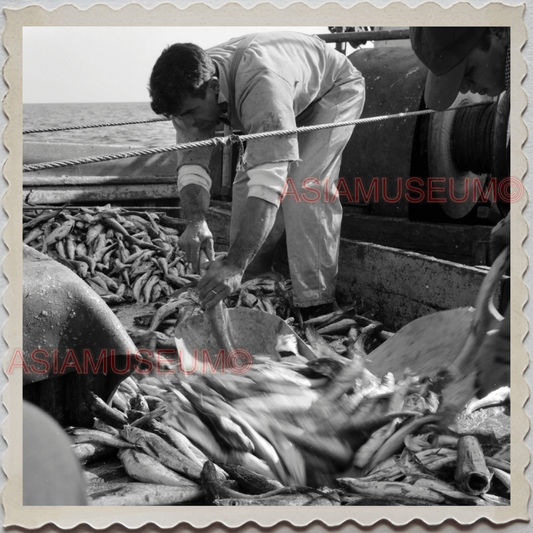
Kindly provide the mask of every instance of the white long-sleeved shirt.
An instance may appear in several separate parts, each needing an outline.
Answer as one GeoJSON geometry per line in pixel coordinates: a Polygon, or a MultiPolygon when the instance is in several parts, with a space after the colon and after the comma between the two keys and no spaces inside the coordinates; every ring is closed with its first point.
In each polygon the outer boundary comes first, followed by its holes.
{"type": "MultiPolygon", "coordinates": [[[[258,34],[242,56],[235,78],[234,108],[230,107],[228,115],[232,126],[247,133],[297,128],[299,116],[326,93],[336,87],[363,78],[347,58],[315,36],[292,32],[268,32],[258,34]]],[[[277,204],[286,181],[288,164],[299,159],[297,134],[248,141],[243,163],[249,175],[249,194],[277,204]]],[[[212,148],[179,152],[179,187],[194,182],[209,190],[212,183],[206,171],[208,167],[212,148]]],[[[207,51],[217,66],[220,85],[220,97],[230,102],[228,80],[232,58],[243,37],[238,37],[207,51]]],[[[175,123],[179,143],[198,139],[198,133],[179,129],[175,123]]]]}

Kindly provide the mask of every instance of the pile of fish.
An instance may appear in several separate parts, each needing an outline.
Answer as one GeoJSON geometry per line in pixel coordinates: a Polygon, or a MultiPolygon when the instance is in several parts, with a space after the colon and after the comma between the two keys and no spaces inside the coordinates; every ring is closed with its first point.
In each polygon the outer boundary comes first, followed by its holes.
{"type": "Polygon", "coordinates": [[[196,282],[200,278],[186,264],[183,253],[178,246],[179,231],[176,227],[178,220],[146,211],[132,211],[107,205],[103,207],[52,209],[25,211],[23,223],[23,242],[55,259],[70,268],[83,279],[109,304],[129,302],[149,303],[156,301],[162,296],[168,296],[178,289],[196,282]]]}
{"type": "MultiPolygon", "coordinates": [[[[230,371],[183,373],[177,356],[166,361],[167,374],[144,375],[140,370],[122,382],[109,404],[88,392],[88,401],[95,417],[93,428],[68,428],[76,455],[84,465],[89,501],[93,505],[509,505],[510,455],[508,446],[481,443],[475,436],[456,433],[449,428],[456,414],[439,409],[445,376],[420,376],[407,374],[397,382],[391,373],[379,379],[365,368],[365,357],[390,336],[378,322],[357,313],[353,306],[305,321],[292,303],[290,281],[276,276],[247,280],[225,304],[259,309],[284,319],[295,333],[277,338],[278,357],[256,354],[245,374],[230,371]],[[316,357],[309,360],[298,354],[296,333],[305,340],[316,357]]],[[[130,333],[139,348],[144,334],[152,334],[153,348],[175,346],[175,326],[201,310],[195,286],[199,278],[187,265],[178,244],[179,222],[164,215],[103,206],[99,208],[77,208],[25,212],[23,241],[75,270],[109,305],[133,302],[145,304],[147,314],[137,317],[138,331],[130,333]]]]}
{"type": "Polygon", "coordinates": [[[257,355],[247,374],[225,373],[181,374],[176,368],[166,376],[134,374],[122,382],[109,405],[91,393],[88,398],[95,419],[94,428],[69,428],[74,450],[84,466],[90,505],[510,505],[510,451],[507,445],[482,445],[474,435],[460,435],[448,429],[446,414],[439,411],[438,383],[409,375],[397,383],[391,374],[380,380],[365,370],[361,358],[352,352],[345,362],[320,358],[303,364],[257,355]]]}
{"type": "MultiPolygon", "coordinates": [[[[108,205],[101,207],[66,207],[62,209],[25,209],[23,224],[23,242],[70,268],[110,305],[133,303],[146,304],[142,315],[137,316],[134,324],[127,324],[128,332],[136,342],[152,331],[157,348],[169,348],[173,341],[169,337],[180,323],[190,317],[202,312],[196,289],[199,276],[186,261],[184,252],[180,250],[178,240],[182,221],[159,213],[147,211],[133,211],[108,205]]],[[[358,334],[358,345],[367,344],[367,348],[385,340],[380,324],[367,318],[348,314],[354,309],[346,309],[304,323],[298,309],[293,306],[290,280],[274,274],[269,278],[255,278],[242,283],[234,295],[226,299],[227,306],[254,308],[277,316],[286,321],[299,335],[307,338],[319,353],[334,351],[342,355],[347,352],[346,341],[358,334]]]]}
{"type": "MultiPolygon", "coordinates": [[[[143,314],[136,317],[134,324],[127,324],[127,329],[135,342],[152,332],[158,348],[169,348],[169,336],[180,322],[202,311],[196,289],[199,276],[187,262],[177,240],[184,222],[161,213],[145,211],[133,211],[107,205],[102,207],[66,207],[62,209],[25,209],[23,224],[23,242],[63,264],[75,272],[111,306],[134,303],[145,305],[143,314]]],[[[241,306],[258,309],[294,321],[295,309],[292,305],[290,282],[279,276],[272,279],[253,279],[242,284],[239,291],[226,301],[230,307],[241,306]]]]}

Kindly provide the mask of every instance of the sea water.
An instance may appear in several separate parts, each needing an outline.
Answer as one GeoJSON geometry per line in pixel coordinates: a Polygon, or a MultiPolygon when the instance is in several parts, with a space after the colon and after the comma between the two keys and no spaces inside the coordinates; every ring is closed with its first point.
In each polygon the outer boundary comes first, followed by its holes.
{"type": "MultiPolygon", "coordinates": [[[[134,121],[161,118],[152,111],[148,102],[130,103],[107,103],[23,104],[23,130],[67,126],[71,126],[134,121]]],[[[24,141],[58,142],[65,143],[119,145],[137,147],[152,147],[173,145],[176,141],[175,131],[170,121],[141,124],[102,127],[86,129],[27,134],[22,135],[24,141]]]]}

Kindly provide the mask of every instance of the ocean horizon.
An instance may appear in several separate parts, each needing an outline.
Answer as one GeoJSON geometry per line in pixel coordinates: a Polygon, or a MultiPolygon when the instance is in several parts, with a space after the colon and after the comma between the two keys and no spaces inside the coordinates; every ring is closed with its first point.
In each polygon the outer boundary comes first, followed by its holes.
{"type": "MultiPolygon", "coordinates": [[[[76,125],[104,124],[109,123],[154,119],[159,117],[150,109],[150,102],[107,102],[85,103],[23,103],[23,130],[42,128],[68,127],[76,125]]],[[[170,122],[157,122],[142,124],[111,126],[74,130],[24,134],[23,141],[55,142],[80,144],[107,144],[144,147],[164,146],[174,144],[176,140],[174,128],[170,122]]]]}

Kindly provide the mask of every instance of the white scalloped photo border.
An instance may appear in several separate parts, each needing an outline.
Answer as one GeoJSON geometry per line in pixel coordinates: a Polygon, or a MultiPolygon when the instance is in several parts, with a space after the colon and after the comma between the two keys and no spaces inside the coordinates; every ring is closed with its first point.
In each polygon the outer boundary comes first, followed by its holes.
{"type": "MultiPolygon", "coordinates": [[[[115,26],[246,25],[275,25],[310,26],[323,25],[323,20],[381,26],[448,25],[511,26],[512,67],[511,98],[512,176],[524,180],[528,163],[522,148],[527,138],[527,129],[522,117],[527,105],[527,96],[521,85],[528,69],[521,51],[526,39],[524,7],[493,3],[479,9],[464,1],[446,9],[431,1],[412,9],[401,2],[393,2],[382,9],[365,2],[348,9],[332,2],[313,9],[303,3],[292,4],[283,9],[264,3],[247,10],[234,2],[215,9],[202,3],[182,9],[168,3],[149,9],[135,3],[116,10],[102,4],[83,10],[71,4],[50,11],[38,6],[4,10],[6,21],[2,40],[9,56],[3,68],[8,91],[2,106],[9,122],[2,138],[9,154],[4,170],[6,180],[2,206],[9,217],[3,236],[9,251],[2,265],[10,284],[4,295],[4,306],[10,314],[2,332],[9,349],[4,355],[4,371],[15,349],[22,346],[22,72],[22,27],[27,26],[74,26],[97,25],[115,26]]],[[[261,507],[78,507],[23,507],[22,502],[22,375],[17,370],[10,377],[2,399],[9,414],[2,430],[9,447],[1,463],[8,479],[2,494],[6,525],[34,529],[50,523],[64,529],[85,523],[98,530],[117,523],[133,529],[150,523],[165,528],[188,524],[199,529],[217,523],[231,528],[251,522],[266,528],[284,521],[301,528],[317,521],[329,526],[349,523],[367,526],[383,521],[396,525],[408,524],[414,520],[432,525],[451,520],[461,524],[472,524],[481,519],[497,524],[528,520],[528,502],[530,490],[524,471],[529,462],[529,453],[524,441],[530,423],[523,407],[530,394],[524,375],[530,358],[523,344],[529,328],[523,310],[529,296],[523,278],[529,261],[522,245],[529,232],[523,214],[528,200],[525,195],[511,207],[512,227],[511,297],[512,307],[512,406],[511,427],[512,449],[512,498],[510,507],[279,507],[274,510],[261,507]]]]}

